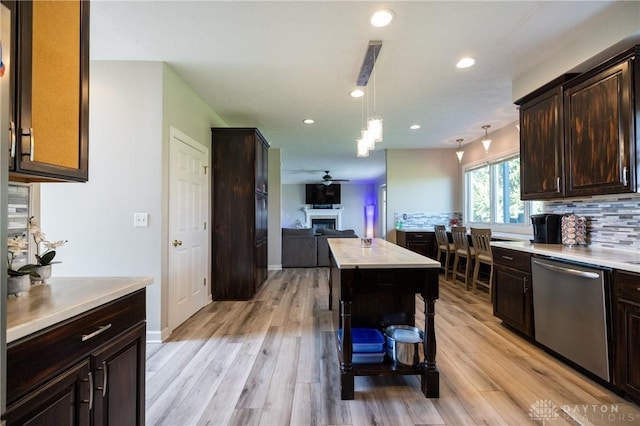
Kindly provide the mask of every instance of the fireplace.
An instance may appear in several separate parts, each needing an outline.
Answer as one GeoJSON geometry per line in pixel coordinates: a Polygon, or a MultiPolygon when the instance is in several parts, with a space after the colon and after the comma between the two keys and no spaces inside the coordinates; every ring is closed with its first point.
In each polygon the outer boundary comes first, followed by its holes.
{"type": "Polygon", "coordinates": [[[317,232],[321,229],[336,229],[336,219],[334,218],[315,218],[317,219],[312,219],[312,228],[314,232],[315,233],[319,233],[317,232]]]}
{"type": "MultiPolygon", "coordinates": [[[[332,229],[342,230],[342,225],[341,220],[342,208],[330,209],[315,209],[303,208],[305,215],[306,227],[316,229],[313,224],[314,224],[316,220],[330,220],[334,223],[332,229]]],[[[321,226],[325,228],[328,226],[321,226]]]]}

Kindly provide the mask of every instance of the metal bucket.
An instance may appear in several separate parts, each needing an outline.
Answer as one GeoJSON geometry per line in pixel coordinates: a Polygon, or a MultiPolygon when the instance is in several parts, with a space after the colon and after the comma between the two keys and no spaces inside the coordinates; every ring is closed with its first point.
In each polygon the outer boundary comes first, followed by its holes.
{"type": "Polygon", "coordinates": [[[420,329],[416,327],[405,325],[396,325],[385,328],[386,349],[388,357],[395,363],[407,366],[415,366],[419,364],[424,357],[423,343],[424,339],[424,332],[420,329]]]}

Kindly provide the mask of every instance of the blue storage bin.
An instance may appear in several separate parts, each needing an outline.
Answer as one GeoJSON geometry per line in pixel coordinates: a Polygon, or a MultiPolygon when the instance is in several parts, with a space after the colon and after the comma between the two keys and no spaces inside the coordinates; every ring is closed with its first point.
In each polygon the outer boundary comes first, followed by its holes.
{"type": "Polygon", "coordinates": [[[355,353],[355,351],[352,355],[352,361],[354,364],[365,363],[382,363],[384,360],[385,352],[377,353],[355,353]]]}
{"type": "MultiPolygon", "coordinates": [[[[383,335],[379,330],[371,328],[351,328],[354,358],[356,353],[360,354],[365,353],[376,353],[376,355],[380,353],[384,355],[385,351],[384,346],[385,340],[383,335]]],[[[338,338],[342,346],[342,329],[338,329],[338,338]]]]}

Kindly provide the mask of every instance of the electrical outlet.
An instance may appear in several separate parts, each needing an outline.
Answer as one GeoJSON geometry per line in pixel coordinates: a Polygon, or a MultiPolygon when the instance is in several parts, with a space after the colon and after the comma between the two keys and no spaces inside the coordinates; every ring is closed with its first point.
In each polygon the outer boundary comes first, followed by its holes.
{"type": "Polygon", "coordinates": [[[134,227],[147,227],[149,226],[148,221],[149,223],[149,213],[134,213],[134,227]]]}

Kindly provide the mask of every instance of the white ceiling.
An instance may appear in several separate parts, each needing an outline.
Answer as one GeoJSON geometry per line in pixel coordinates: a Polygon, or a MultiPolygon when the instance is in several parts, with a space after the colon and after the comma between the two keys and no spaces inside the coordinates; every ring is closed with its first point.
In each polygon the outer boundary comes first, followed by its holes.
{"type": "MultiPolygon", "coordinates": [[[[272,146],[282,150],[283,184],[317,180],[329,169],[334,178],[347,178],[357,183],[374,179],[384,174],[384,148],[454,148],[457,137],[469,142],[483,136],[482,124],[491,124],[490,132],[518,120],[512,97],[512,81],[548,57],[592,21],[616,5],[609,1],[410,1],[406,2],[326,1],[124,1],[100,0],[91,2],[91,60],[165,61],[230,126],[258,127],[272,146]],[[377,111],[384,119],[384,140],[369,158],[355,158],[355,140],[362,124],[363,101],[348,96],[354,86],[369,40],[383,40],[383,46],[375,66],[377,111]],[[396,18],[387,28],[373,28],[367,21],[372,12],[383,6],[394,10],[396,18]],[[477,66],[464,70],[454,68],[458,59],[467,54],[477,58],[477,66]],[[407,128],[415,122],[423,126],[416,131],[407,128]],[[314,118],[314,125],[302,124],[304,118],[314,118]]],[[[369,81],[369,92],[373,91],[373,80],[369,81]]]]}

